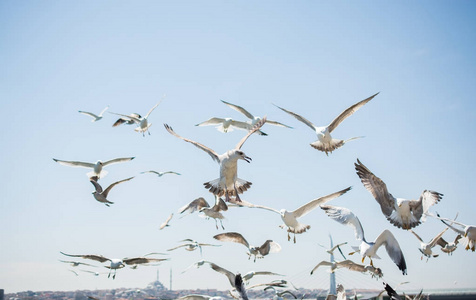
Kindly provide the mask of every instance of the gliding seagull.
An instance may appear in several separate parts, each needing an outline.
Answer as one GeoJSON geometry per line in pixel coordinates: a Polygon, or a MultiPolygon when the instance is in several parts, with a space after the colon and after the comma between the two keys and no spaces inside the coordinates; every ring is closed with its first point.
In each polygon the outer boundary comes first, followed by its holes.
{"type": "Polygon", "coordinates": [[[237,162],[239,158],[249,163],[252,159],[245,155],[243,151],[240,150],[242,146],[249,137],[252,134],[261,128],[267,120],[265,116],[261,121],[256,124],[253,129],[249,131],[247,135],[242,138],[235,148],[220,155],[213,150],[199,143],[183,137],[174,132],[170,125],[164,124],[167,131],[171,134],[185,141],[190,143],[208,153],[220,166],[220,178],[204,183],[205,187],[211,192],[219,197],[225,195],[227,203],[230,199],[230,196],[234,196],[239,202],[240,200],[239,194],[240,194],[249,189],[252,183],[241,179],[237,177],[237,162]]]}
{"type": "Polygon", "coordinates": [[[427,213],[429,215],[440,220],[446,225],[454,231],[465,238],[462,239],[462,243],[463,243],[465,247],[465,251],[471,249],[474,253],[476,246],[476,226],[472,225],[467,225],[457,221],[444,218],[427,213]],[[465,229],[459,229],[445,222],[450,222],[460,226],[464,228],[465,229]]]}
{"type": "Polygon", "coordinates": [[[82,162],[78,161],[68,161],[60,160],[53,158],[54,161],[59,163],[59,164],[67,166],[74,167],[92,168],[94,170],[86,174],[88,177],[96,179],[95,181],[106,176],[108,172],[102,168],[111,164],[125,162],[130,161],[136,157],[126,157],[124,158],[118,158],[103,162],[99,160],[95,163],[82,162]]]}
{"type": "Polygon", "coordinates": [[[141,172],[141,174],[150,173],[158,175],[158,177],[161,177],[166,174],[171,174],[180,175],[182,174],[172,171],[159,172],[152,170],[148,171],[141,172]]]}
{"type": "Polygon", "coordinates": [[[352,213],[349,209],[345,208],[328,205],[320,205],[321,209],[323,209],[330,218],[344,225],[354,228],[356,239],[362,243],[357,247],[352,247],[355,251],[350,254],[360,251],[363,264],[365,257],[369,257],[371,266],[373,266],[372,258],[381,258],[376,254],[380,246],[384,245],[389,256],[402,272],[405,276],[407,271],[406,264],[404,257],[397,240],[389,230],[385,230],[376,238],[374,242],[367,242],[364,235],[364,231],[360,222],[356,215],[352,213]]]}
{"type": "Polygon", "coordinates": [[[99,202],[103,203],[107,206],[109,207],[109,204],[113,204],[114,202],[109,201],[107,198],[108,194],[113,187],[123,182],[128,181],[134,178],[135,177],[131,177],[126,179],[125,179],[115,182],[110,185],[103,191],[103,189],[99,183],[94,180],[90,180],[90,182],[94,185],[95,189],[94,193],[93,191],[92,193],[95,199],[99,202]]]}
{"type": "Polygon", "coordinates": [[[101,120],[103,117],[103,113],[110,107],[108,106],[102,110],[99,115],[97,115],[93,113],[84,111],[78,111],[78,112],[89,116],[93,118],[94,119],[90,122],[95,122],[101,120]]]}
{"type": "Polygon", "coordinates": [[[200,255],[202,255],[202,246],[210,246],[219,247],[222,245],[217,245],[202,243],[200,243],[194,240],[190,239],[185,239],[180,242],[188,242],[169,249],[167,249],[167,251],[171,251],[179,248],[184,247],[185,250],[189,251],[193,251],[197,249],[201,250],[200,251],[200,255]]]}
{"type": "Polygon", "coordinates": [[[380,93],[377,93],[351,106],[345,110],[338,116],[327,126],[318,127],[303,117],[295,113],[285,109],[278,106],[277,107],[287,113],[294,117],[309,127],[316,132],[318,140],[310,144],[311,146],[320,151],[325,152],[327,156],[329,152],[331,153],[342,146],[347,142],[361,137],[356,137],[345,140],[333,139],[331,135],[332,131],[335,130],[340,123],[353,114],[364,105],[380,93]]]}
{"type": "Polygon", "coordinates": [[[244,245],[248,249],[247,253],[250,259],[253,254],[254,258],[255,263],[257,258],[261,259],[262,258],[270,253],[276,253],[281,251],[281,246],[277,243],[271,240],[267,240],[262,245],[258,247],[250,245],[246,239],[239,233],[235,232],[227,232],[229,233],[224,233],[216,235],[212,238],[214,238],[221,241],[225,241],[238,243],[244,245]]]}
{"type": "MultiPolygon", "coordinates": [[[[230,118],[221,118],[213,117],[208,120],[201,123],[194,125],[196,126],[200,126],[217,125],[216,127],[218,131],[225,133],[233,131],[234,128],[248,131],[251,130],[254,125],[244,122],[234,120],[230,118]]],[[[256,131],[259,135],[263,135],[265,136],[268,135],[260,130],[256,131]]]]}
{"type": "MultiPolygon", "coordinates": [[[[439,255],[440,254],[435,254],[432,252],[432,248],[436,246],[439,240],[442,236],[448,229],[448,227],[447,227],[430,241],[431,242],[425,243],[419,235],[413,231],[414,230],[409,229],[410,232],[414,234],[416,238],[420,241],[420,245],[419,250],[422,254],[423,255],[427,257],[427,262],[430,257],[438,257],[439,255]]],[[[420,258],[423,259],[423,256],[420,258]]]]}
{"type": "Polygon", "coordinates": [[[320,266],[330,266],[331,268],[330,270],[332,274],[337,269],[342,268],[346,268],[352,271],[356,271],[359,272],[364,273],[368,271],[372,276],[372,277],[376,277],[379,278],[383,276],[381,269],[370,265],[363,265],[357,264],[350,260],[345,260],[340,262],[336,262],[322,261],[316,265],[313,269],[310,274],[312,275],[320,266]]]}

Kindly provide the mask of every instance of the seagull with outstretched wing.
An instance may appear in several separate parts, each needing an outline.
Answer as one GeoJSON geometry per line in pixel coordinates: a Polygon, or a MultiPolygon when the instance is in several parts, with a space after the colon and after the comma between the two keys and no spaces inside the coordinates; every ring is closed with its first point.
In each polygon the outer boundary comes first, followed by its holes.
{"type": "Polygon", "coordinates": [[[101,120],[103,117],[104,112],[110,107],[108,106],[102,110],[99,115],[94,114],[94,113],[83,111],[77,111],[80,113],[89,116],[93,118],[91,122],[95,122],[101,120]]]}
{"type": "Polygon", "coordinates": [[[60,164],[65,166],[76,167],[80,167],[94,169],[86,175],[91,179],[97,181],[107,175],[108,172],[102,168],[112,164],[126,162],[134,159],[136,157],[125,157],[123,158],[119,158],[113,159],[103,162],[99,160],[95,163],[84,162],[78,161],[69,161],[61,160],[53,158],[54,161],[60,164]]]}
{"type": "Polygon", "coordinates": [[[251,246],[248,242],[240,233],[236,232],[228,232],[226,233],[218,234],[213,237],[220,241],[233,242],[238,243],[244,245],[248,249],[247,253],[250,259],[253,254],[254,258],[255,263],[257,258],[259,259],[263,258],[270,253],[276,253],[281,251],[281,246],[277,243],[271,240],[267,240],[259,247],[255,246],[251,246]]]}
{"type": "Polygon", "coordinates": [[[113,187],[119,184],[130,180],[134,178],[135,177],[131,177],[113,183],[109,185],[104,191],[101,185],[96,181],[94,180],[90,180],[90,181],[93,185],[95,187],[95,191],[93,192],[92,193],[95,199],[99,202],[104,203],[107,207],[111,206],[108,204],[113,204],[114,202],[109,201],[107,198],[109,193],[113,187]]]}

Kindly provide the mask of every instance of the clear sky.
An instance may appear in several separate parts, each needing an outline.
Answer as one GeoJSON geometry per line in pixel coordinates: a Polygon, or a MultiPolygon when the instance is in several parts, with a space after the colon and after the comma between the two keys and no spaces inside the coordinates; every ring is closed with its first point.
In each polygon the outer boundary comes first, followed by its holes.
{"type": "MultiPolygon", "coordinates": [[[[213,197],[201,184],[218,177],[218,166],[206,153],[166,133],[162,124],[167,122],[181,135],[200,142],[221,153],[233,148],[246,132],[219,133],[215,128],[193,126],[211,117],[245,118],[222,103],[220,99],[243,106],[252,113],[293,126],[294,130],[266,125],[262,128],[269,136],[252,135],[242,148],[253,163],[238,162],[238,176],[253,183],[252,188],[243,194],[243,200],[276,208],[294,209],[315,198],[352,186],[352,191],[328,204],[347,207],[360,217],[368,238],[372,241],[384,228],[392,231],[400,243],[408,265],[408,275],[404,277],[381,248],[375,264],[383,269],[385,281],[394,284],[409,280],[408,288],[419,289],[475,287],[476,254],[459,247],[452,257],[440,252],[437,259],[421,260],[416,237],[388,223],[375,200],[361,183],[352,165],[358,158],[386,183],[393,196],[416,199],[425,188],[445,194],[442,201],[431,209],[451,218],[458,212],[461,223],[475,224],[476,205],[472,196],[476,165],[474,152],[476,131],[476,66],[475,3],[470,1],[369,1],[13,1],[0,1],[0,104],[5,120],[1,138],[0,159],[4,171],[0,174],[3,190],[0,208],[0,284],[6,293],[29,290],[64,290],[144,287],[156,277],[157,267],[118,270],[116,280],[81,273],[78,277],[68,271],[71,267],[58,261],[65,258],[58,251],[76,254],[98,254],[112,258],[135,257],[151,252],[164,252],[186,237],[223,246],[203,251],[203,258],[234,272],[267,270],[283,274],[298,287],[327,288],[329,275],[323,268],[310,277],[309,272],[319,262],[329,257],[317,243],[328,244],[328,234],[332,234],[335,241],[357,245],[352,229],[339,225],[318,208],[301,219],[312,228],[297,237],[297,243],[288,242],[278,215],[263,210],[231,209],[225,213],[225,231],[239,231],[254,245],[273,238],[283,250],[256,262],[248,261],[243,245],[217,242],[211,237],[224,230],[216,230],[214,222],[193,214],[181,219],[177,215],[178,208],[200,196],[213,203],[213,197]],[[347,144],[328,156],[308,146],[317,137],[308,127],[275,107],[272,103],[301,114],[317,125],[326,125],[345,108],[377,92],[381,93],[334,130],[334,137],[344,139],[361,135],[366,137],[347,144]],[[109,208],[94,200],[86,169],[66,167],[53,162],[52,158],[91,162],[135,155],[134,161],[106,167],[110,173],[99,182],[104,186],[133,175],[137,178],[113,188],[108,198],[115,203],[109,208]],[[108,113],[96,124],[77,110],[99,112],[109,104],[111,112],[145,114],[165,93],[167,97],[149,117],[151,135],[143,137],[130,126],[111,127],[117,116],[108,113]],[[149,169],[179,171],[182,176],[139,175],[149,169]],[[171,226],[159,232],[158,226],[174,211],[171,226]]],[[[205,267],[182,274],[182,270],[201,258],[199,253],[180,249],[170,253],[171,260],[158,267],[161,280],[168,286],[170,268],[173,272],[173,288],[228,288],[227,278],[205,267]]],[[[343,271],[336,278],[347,288],[380,288],[382,283],[367,276],[343,271]]],[[[431,218],[414,230],[428,241],[445,227],[431,218]]],[[[443,236],[452,241],[455,232],[449,231],[443,236]]]]}

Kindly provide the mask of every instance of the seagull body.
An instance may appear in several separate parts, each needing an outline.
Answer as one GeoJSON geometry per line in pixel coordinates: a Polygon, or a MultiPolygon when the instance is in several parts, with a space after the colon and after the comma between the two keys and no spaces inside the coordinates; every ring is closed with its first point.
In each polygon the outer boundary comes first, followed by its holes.
{"type": "Polygon", "coordinates": [[[329,266],[331,267],[330,271],[331,273],[335,272],[336,269],[342,268],[346,268],[352,271],[354,271],[364,273],[368,272],[370,273],[372,277],[376,277],[379,278],[383,276],[381,269],[370,265],[365,265],[357,264],[350,260],[346,260],[339,262],[336,261],[332,262],[326,261],[322,261],[315,266],[311,272],[311,276],[320,266],[329,266]]]}
{"type": "Polygon", "coordinates": [[[348,108],[344,111],[332,121],[329,125],[320,127],[316,126],[308,120],[301,116],[295,113],[285,109],[278,106],[277,107],[287,113],[294,117],[312,129],[317,135],[318,140],[310,144],[314,148],[318,150],[326,153],[327,155],[337,149],[344,145],[348,141],[356,139],[361,137],[356,137],[345,140],[336,139],[332,138],[331,134],[339,124],[354,113],[364,105],[375,97],[379,93],[377,93],[355,104],[348,108]]]}
{"type": "Polygon", "coordinates": [[[207,219],[211,218],[215,220],[216,225],[216,229],[218,229],[217,219],[218,220],[219,220],[221,224],[222,229],[224,229],[224,227],[222,221],[225,218],[221,212],[222,211],[227,211],[228,207],[226,203],[222,199],[215,195],[216,200],[214,206],[210,208],[209,206],[202,207],[199,211],[200,212],[204,214],[207,219]]]}
{"type": "Polygon", "coordinates": [[[166,227],[171,226],[167,223],[169,223],[173,216],[173,212],[172,214],[170,214],[168,218],[159,226],[159,230],[161,230],[165,228],[166,227]]]}
{"type": "Polygon", "coordinates": [[[63,252],[59,252],[65,256],[76,257],[80,257],[84,259],[88,259],[97,261],[103,263],[109,261],[110,265],[104,267],[110,269],[108,277],[109,278],[111,274],[112,270],[114,270],[113,279],[115,279],[117,269],[123,268],[127,265],[146,264],[152,262],[159,262],[167,259],[150,258],[144,257],[127,258],[119,259],[112,259],[99,255],[77,255],[67,254],[63,252]]]}
{"type": "Polygon", "coordinates": [[[108,194],[112,188],[116,185],[126,181],[128,181],[134,178],[135,177],[131,177],[126,179],[115,182],[107,187],[104,191],[99,183],[93,180],[89,181],[94,185],[95,189],[94,193],[93,191],[92,193],[95,199],[99,202],[104,203],[107,207],[111,206],[108,204],[113,204],[114,202],[109,201],[107,198],[108,194]]]}
{"type": "Polygon", "coordinates": [[[172,251],[176,249],[184,247],[185,250],[190,251],[194,251],[198,249],[200,250],[200,255],[202,255],[202,246],[211,246],[218,247],[222,245],[217,245],[202,243],[200,243],[194,240],[190,239],[186,239],[181,241],[182,242],[188,242],[166,250],[168,251],[172,251]]]}
{"type": "Polygon", "coordinates": [[[78,111],[78,112],[89,116],[93,118],[91,122],[95,122],[101,120],[103,117],[103,113],[110,107],[108,106],[102,110],[99,115],[94,114],[94,113],[83,111],[78,111]]]}
{"type": "Polygon", "coordinates": [[[116,127],[122,124],[131,125],[137,123],[133,120],[137,119],[141,119],[142,118],[140,114],[134,113],[133,113],[129,115],[125,115],[125,116],[118,119],[112,126],[112,127],[116,127]]]}
{"type": "Polygon", "coordinates": [[[285,209],[278,210],[260,205],[256,205],[249,203],[244,203],[243,207],[244,206],[248,206],[248,207],[265,209],[279,214],[284,222],[284,224],[279,226],[282,228],[287,228],[288,236],[288,242],[290,238],[289,232],[294,234],[294,243],[296,243],[295,235],[305,232],[310,229],[310,225],[302,224],[297,219],[304,216],[314,209],[323,204],[348,192],[352,188],[350,187],[345,189],[338,192],[333,193],[326,196],[315,199],[303,205],[297,209],[293,211],[288,211],[285,209]]]}
{"type": "Polygon", "coordinates": [[[250,259],[253,254],[254,258],[255,263],[257,258],[259,259],[263,258],[270,253],[276,253],[281,251],[281,246],[277,243],[271,240],[267,240],[262,245],[258,247],[250,245],[246,239],[239,233],[235,232],[230,232],[226,233],[219,234],[214,236],[214,238],[221,241],[225,241],[238,243],[244,245],[248,249],[247,253],[250,259]]]}
{"type": "Polygon", "coordinates": [[[240,201],[239,195],[251,187],[251,182],[243,180],[237,177],[237,162],[239,158],[249,163],[252,160],[240,150],[242,146],[249,136],[261,128],[267,120],[264,118],[254,126],[252,130],[250,130],[246,136],[241,139],[234,149],[228,151],[223,154],[219,155],[213,150],[201,144],[182,137],[173,131],[171,127],[166,124],[163,124],[169,133],[183,140],[192,144],[208,153],[220,166],[220,177],[212,181],[204,183],[205,187],[211,192],[217,196],[221,196],[225,195],[227,203],[230,199],[230,196],[234,196],[240,201]]]}
{"type": "Polygon", "coordinates": [[[86,174],[90,178],[96,179],[95,181],[106,176],[108,172],[102,168],[111,164],[125,162],[130,161],[136,157],[126,157],[124,158],[118,158],[110,160],[103,162],[99,160],[95,163],[82,162],[78,161],[70,161],[60,160],[53,158],[54,161],[59,163],[59,164],[67,166],[74,167],[92,168],[94,170],[86,174]]]}
{"type": "MultiPolygon", "coordinates": [[[[137,114],[125,115],[124,114],[112,113],[123,117],[130,120],[138,125],[139,126],[134,129],[136,132],[142,133],[144,137],[146,131],[150,135],[149,129],[151,126],[153,124],[148,122],[148,119],[153,110],[160,104],[165,96],[156,104],[156,105],[151,108],[147,114],[143,117],[137,114]]],[[[120,119],[113,124],[113,128],[114,127],[123,123],[124,122],[121,123],[120,119]],[[119,122],[119,124],[115,124],[119,122]]]]}
{"type": "MultiPolygon", "coordinates": [[[[217,125],[216,128],[219,131],[225,133],[233,131],[234,128],[248,131],[252,129],[254,125],[254,124],[234,120],[230,118],[221,118],[213,117],[208,120],[201,123],[194,125],[197,126],[202,126],[217,125]]],[[[259,135],[263,135],[265,136],[268,135],[260,130],[256,131],[259,135]]]]}
{"type": "Polygon", "coordinates": [[[429,190],[424,190],[418,200],[409,200],[401,198],[395,198],[388,191],[386,185],[381,179],[376,176],[365,166],[357,159],[357,163],[354,164],[357,174],[360,178],[364,186],[373,196],[380,205],[382,212],[390,223],[399,228],[408,229],[414,228],[426,220],[426,216],[425,215],[430,207],[440,201],[443,195],[437,192],[429,190]]]}
{"type": "Polygon", "coordinates": [[[150,173],[152,173],[158,175],[158,177],[161,177],[166,174],[171,174],[180,175],[182,174],[172,171],[159,172],[152,170],[148,171],[141,172],[141,174],[150,173]]]}
{"type": "Polygon", "coordinates": [[[76,267],[80,265],[84,265],[93,267],[97,267],[95,266],[90,264],[84,263],[77,261],[68,261],[58,260],[61,262],[65,263],[69,263],[72,267],[76,267]]]}
{"type": "Polygon", "coordinates": [[[192,201],[184,206],[180,208],[178,212],[181,214],[185,212],[189,212],[188,213],[187,215],[200,210],[205,207],[209,207],[209,205],[207,201],[202,197],[200,197],[192,201]]]}
{"type": "MultiPolygon", "coordinates": [[[[241,113],[246,116],[249,120],[249,122],[243,124],[249,124],[247,125],[243,125],[239,124],[244,127],[242,127],[236,126],[240,129],[244,129],[249,130],[262,120],[263,118],[256,116],[252,115],[252,114],[242,107],[225,101],[221,100],[222,102],[231,108],[241,113]]],[[[292,127],[281,123],[276,121],[268,120],[266,122],[272,125],[289,128],[293,128],[292,127]]],[[[266,133],[259,131],[258,133],[261,135],[267,135],[266,133]]]]}
{"type": "Polygon", "coordinates": [[[466,224],[445,218],[438,217],[430,214],[429,215],[434,217],[440,220],[446,225],[454,231],[463,237],[462,242],[465,247],[465,251],[471,249],[474,253],[476,246],[476,226],[472,225],[466,225],[466,224]],[[452,225],[445,222],[450,222],[460,226],[465,229],[459,229],[452,225]]]}
{"type": "Polygon", "coordinates": [[[427,262],[429,257],[437,257],[440,255],[432,253],[432,248],[435,247],[442,236],[448,229],[448,227],[447,227],[430,241],[431,242],[425,243],[419,235],[413,231],[414,230],[409,229],[410,232],[414,234],[416,238],[420,241],[420,245],[419,250],[423,255],[427,257],[427,262]]]}
{"type": "Polygon", "coordinates": [[[369,257],[372,267],[373,265],[372,258],[381,258],[376,254],[381,245],[384,245],[388,254],[392,260],[402,272],[405,275],[407,271],[405,259],[398,243],[398,242],[390,231],[385,230],[376,238],[374,242],[367,242],[364,235],[364,231],[359,220],[349,209],[345,208],[327,205],[321,205],[321,209],[323,209],[330,218],[344,225],[353,227],[355,234],[357,240],[361,242],[360,247],[353,247],[356,251],[353,253],[360,251],[363,264],[365,257],[369,257]]]}
{"type": "Polygon", "coordinates": [[[240,297],[244,300],[248,300],[248,297],[246,293],[245,284],[243,278],[240,273],[235,274],[219,266],[214,263],[206,261],[203,261],[203,262],[200,266],[204,264],[205,263],[209,264],[212,269],[224,275],[228,278],[230,285],[239,293],[240,297]]]}
{"type": "Polygon", "coordinates": [[[441,246],[441,251],[448,254],[448,255],[452,255],[452,254],[456,249],[459,242],[459,240],[463,237],[459,234],[458,234],[453,242],[449,243],[441,237],[437,242],[438,245],[441,246]]]}

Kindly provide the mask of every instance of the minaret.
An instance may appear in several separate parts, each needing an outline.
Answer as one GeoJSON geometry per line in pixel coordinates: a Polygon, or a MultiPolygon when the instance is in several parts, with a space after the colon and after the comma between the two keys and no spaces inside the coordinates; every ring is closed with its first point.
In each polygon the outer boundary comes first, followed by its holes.
{"type": "MultiPolygon", "coordinates": [[[[330,274],[330,283],[329,294],[335,295],[337,294],[336,289],[336,283],[335,274],[336,273],[332,272],[330,274]]],[[[333,242],[332,237],[329,233],[330,243],[330,249],[334,248],[333,247],[333,242]]],[[[333,251],[330,256],[330,262],[333,263],[334,263],[334,258],[333,251]]]]}
{"type": "Polygon", "coordinates": [[[169,290],[172,290],[172,269],[170,269],[170,286],[169,290]]]}

